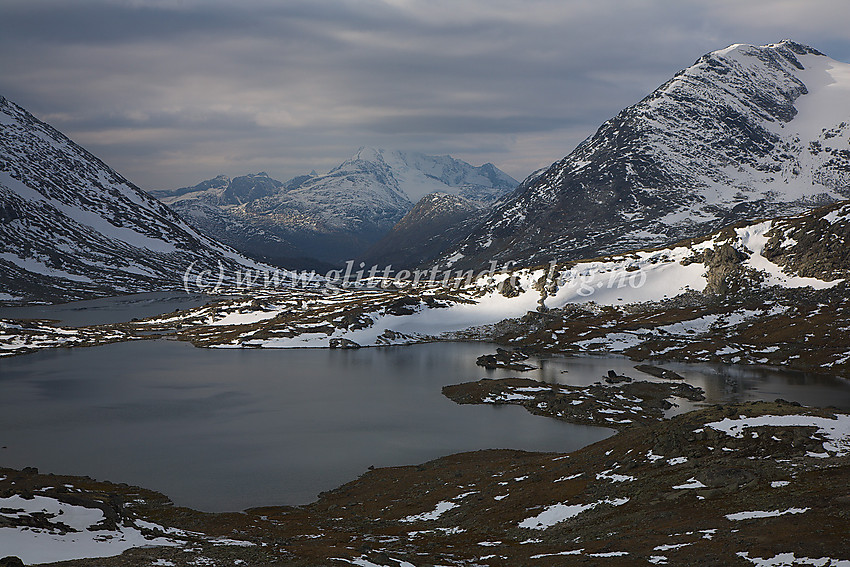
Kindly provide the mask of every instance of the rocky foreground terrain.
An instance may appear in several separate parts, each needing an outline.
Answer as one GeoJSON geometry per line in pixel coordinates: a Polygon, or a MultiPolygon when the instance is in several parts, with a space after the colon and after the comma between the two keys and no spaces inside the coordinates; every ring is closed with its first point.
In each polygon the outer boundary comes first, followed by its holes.
{"type": "Polygon", "coordinates": [[[45,555],[55,541],[94,542],[106,549],[128,548],[120,556],[55,563],[68,567],[239,565],[274,566],[468,566],[631,565],[849,565],[850,491],[850,415],[778,401],[709,407],[669,419],[626,428],[616,435],[568,455],[495,450],[453,455],[419,465],[372,470],[306,506],[258,508],[239,513],[209,514],[173,506],[165,496],[135,487],[82,478],[39,474],[33,469],[0,471],[0,529],[17,529],[23,541],[41,541],[31,556],[45,555]]]}

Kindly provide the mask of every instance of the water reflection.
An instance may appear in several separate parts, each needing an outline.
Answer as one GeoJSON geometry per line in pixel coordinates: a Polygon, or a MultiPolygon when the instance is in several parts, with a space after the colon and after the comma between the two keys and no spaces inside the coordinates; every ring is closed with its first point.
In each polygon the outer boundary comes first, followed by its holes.
{"type": "MultiPolygon", "coordinates": [[[[669,414],[679,413],[704,404],[766,400],[771,401],[780,398],[810,406],[835,407],[844,410],[850,410],[850,381],[829,375],[809,373],[756,366],[667,362],[655,364],[674,371],[685,378],[687,382],[705,390],[707,401],[700,404],[682,403],[669,414]]],[[[545,382],[578,385],[585,385],[604,380],[607,370],[611,369],[637,380],[662,381],[635,369],[636,363],[623,357],[611,356],[556,357],[536,361],[540,364],[540,370],[522,374],[545,382]]]]}
{"type": "MultiPolygon", "coordinates": [[[[602,380],[609,368],[637,379],[654,379],[634,369],[634,362],[621,357],[551,357],[528,361],[541,367],[531,372],[488,371],[474,365],[477,356],[494,351],[492,344],[442,343],[360,350],[254,350],[200,349],[168,339],[80,349],[46,351],[0,361],[0,447],[0,464],[13,467],[36,466],[45,471],[84,475],[145,486],[167,493],[176,503],[210,511],[237,510],[256,505],[306,503],[320,492],[337,486],[363,473],[367,467],[418,463],[450,453],[487,448],[512,448],[539,451],[570,451],[611,435],[611,430],[573,425],[529,414],[517,406],[459,406],[440,395],[441,386],[486,377],[524,376],[542,381],[584,385],[602,380]]],[[[850,410],[850,383],[830,377],[757,368],[670,363],[665,365],[707,391],[708,403],[783,398],[809,405],[831,405],[850,410]]],[[[694,405],[683,403],[672,412],[690,410],[694,405]]]]}
{"type": "Polygon", "coordinates": [[[473,361],[493,347],[479,344],[437,344],[362,350],[206,350],[173,341],[158,340],[38,353],[1,361],[0,444],[9,447],[0,454],[5,466],[37,466],[44,470],[87,475],[146,486],[165,492],[179,504],[210,510],[236,510],[263,504],[302,503],[363,473],[367,467],[417,463],[451,453],[486,448],[509,448],[549,451],[570,451],[610,435],[610,430],[568,424],[528,414],[520,407],[459,406],[440,395],[441,386],[484,376],[473,361]]]}

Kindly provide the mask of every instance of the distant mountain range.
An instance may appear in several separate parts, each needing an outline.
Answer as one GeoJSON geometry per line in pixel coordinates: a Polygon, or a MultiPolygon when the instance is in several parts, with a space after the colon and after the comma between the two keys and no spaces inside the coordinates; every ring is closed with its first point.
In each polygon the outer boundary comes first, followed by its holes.
{"type": "Polygon", "coordinates": [[[132,184],[97,158],[56,130],[5,98],[0,97],[0,295],[0,301],[17,299],[54,301],[144,291],[182,288],[184,271],[194,262],[197,272],[205,268],[218,270],[219,263],[229,270],[257,264],[195,230],[164,205],[132,184]]]}
{"type": "Polygon", "coordinates": [[[440,255],[439,261],[460,268],[484,266],[491,260],[531,265],[553,260],[573,260],[669,243],[707,233],[737,221],[796,213],[850,196],[850,65],[829,58],[812,48],[788,40],[765,46],[735,45],[705,55],[635,105],[624,109],[563,159],[530,176],[509,196],[503,199],[440,255]]]}
{"type": "Polygon", "coordinates": [[[261,173],[231,178],[220,176],[191,187],[151,192],[198,229],[246,253],[289,267],[301,267],[311,264],[310,258],[326,263],[337,264],[365,253],[368,248],[383,237],[426,195],[437,192],[461,198],[472,206],[483,208],[515,188],[519,182],[489,163],[476,167],[448,156],[429,156],[419,153],[360,148],[356,154],[326,174],[313,173],[282,182],[261,173]]]}

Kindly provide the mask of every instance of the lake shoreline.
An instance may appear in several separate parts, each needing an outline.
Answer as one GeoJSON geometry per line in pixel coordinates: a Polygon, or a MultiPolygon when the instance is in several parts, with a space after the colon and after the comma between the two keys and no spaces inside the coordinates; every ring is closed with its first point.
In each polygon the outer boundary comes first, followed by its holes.
{"type": "MultiPolygon", "coordinates": [[[[362,467],[363,474],[301,505],[252,507],[240,512],[207,512],[176,505],[162,493],[78,476],[42,475],[31,469],[0,468],[0,528],[49,535],[64,554],[76,533],[103,536],[90,544],[130,545],[120,556],[64,562],[64,567],[228,564],[299,566],[336,565],[391,567],[398,565],[559,565],[564,556],[614,565],[678,564],[698,556],[708,565],[747,565],[789,554],[802,561],[845,560],[842,536],[850,526],[842,510],[850,495],[833,488],[850,482],[850,428],[838,443],[828,437],[845,426],[846,415],[834,409],[816,409],[826,398],[850,409],[850,400],[836,394],[842,379],[807,372],[787,381],[764,364],[731,364],[715,377],[708,366],[692,365],[660,357],[665,369],[633,365],[647,359],[629,351],[600,359],[603,349],[562,349],[568,336],[551,315],[529,312],[522,322],[505,321],[491,328],[439,338],[389,334],[385,345],[364,345],[365,349],[269,348],[245,343],[241,348],[210,348],[181,350],[173,368],[188,368],[202,360],[207,367],[240,361],[220,387],[252,374],[241,366],[255,355],[291,366],[291,356],[326,356],[334,360],[371,360],[399,354],[397,374],[421,348],[444,349],[432,355],[443,360],[453,343],[465,344],[478,354],[494,346],[488,338],[530,355],[533,369],[473,369],[474,354],[464,355],[466,373],[486,374],[487,379],[466,382],[457,368],[443,393],[469,410],[527,411],[558,420],[620,430],[614,435],[570,451],[495,449],[455,452],[411,465],[362,467]],[[104,519],[76,532],[55,511],[104,519]],[[818,525],[818,536],[791,544],[780,534],[808,529],[818,525]],[[680,388],[703,389],[710,400],[704,405],[692,390],[680,391],[680,409],[663,404],[680,388]],[[807,402],[743,401],[772,395],[807,402]],[[540,347],[550,334],[558,339],[550,348],[540,347]],[[768,422],[781,415],[796,423],[768,422]],[[722,430],[726,422],[737,422],[736,429],[722,430]],[[649,397],[646,388],[664,390],[649,397]]],[[[139,321],[68,328],[37,321],[8,323],[1,330],[32,338],[18,345],[20,352],[40,350],[47,356],[15,357],[8,362],[55,360],[63,366],[80,351],[73,346],[149,346],[152,352],[138,360],[157,360],[160,346],[175,342],[204,347],[221,346],[246,330],[244,318],[271,311],[271,298],[252,306],[239,298],[139,321]],[[210,325],[209,318],[237,322],[233,325],[210,325]]],[[[578,324],[571,341],[586,329],[603,338],[610,335],[616,311],[563,314],[578,324]]],[[[667,327],[701,314],[689,307],[661,322],[667,327]]],[[[257,481],[237,476],[230,488],[239,492],[257,481]]],[[[502,424],[527,423],[516,413],[498,416],[502,424]]],[[[160,387],[177,388],[166,367],[160,387]]],[[[197,470],[182,480],[200,483],[205,473],[197,470]]],[[[227,451],[218,464],[241,465],[227,451]]],[[[246,323],[252,334],[264,323],[246,323]]],[[[429,382],[427,395],[442,395],[429,382]]],[[[98,360],[104,351],[91,350],[91,360],[98,360]]],[[[201,382],[190,387],[208,389],[210,384],[201,382]]],[[[332,320],[320,312],[317,323],[332,320]]],[[[310,404],[326,402],[325,393],[310,404]]],[[[122,474],[96,475],[124,479],[122,474]]],[[[130,460],[143,454],[132,449],[130,460]]]]}
{"type": "Polygon", "coordinates": [[[609,438],[568,454],[490,450],[457,454],[406,467],[377,468],[303,506],[253,508],[240,513],[209,514],[173,506],[165,496],[134,487],[83,478],[40,474],[29,470],[0,469],[0,490],[4,498],[40,496],[102,511],[110,507],[114,524],[104,528],[133,529],[168,546],[134,548],[117,557],[71,561],[63,566],[125,566],[222,564],[299,566],[306,565],[380,565],[415,564],[556,565],[564,555],[575,555],[577,560],[606,557],[606,565],[635,565],[667,561],[676,564],[698,558],[706,565],[746,565],[754,559],[790,553],[796,558],[850,559],[843,539],[850,522],[843,511],[850,497],[834,487],[845,486],[850,474],[847,444],[826,446],[827,436],[800,425],[837,423],[849,416],[781,402],[758,402],[705,408],[650,425],[630,427],[609,438]],[[790,540],[785,535],[806,525],[815,530],[806,538],[790,540]]]}

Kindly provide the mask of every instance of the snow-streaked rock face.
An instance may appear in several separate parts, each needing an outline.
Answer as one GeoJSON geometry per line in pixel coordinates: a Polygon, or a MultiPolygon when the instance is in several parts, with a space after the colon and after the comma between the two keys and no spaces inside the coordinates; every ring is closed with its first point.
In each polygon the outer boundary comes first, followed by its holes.
{"type": "Polygon", "coordinates": [[[340,262],[359,255],[388,232],[422,198],[431,193],[439,192],[461,197],[482,205],[491,203],[517,186],[518,182],[489,163],[478,168],[449,156],[429,156],[419,153],[360,148],[356,154],[326,174],[301,176],[284,183],[272,179],[263,173],[230,179],[221,176],[193,187],[154,193],[196,227],[245,252],[276,259],[300,257],[314,257],[326,262],[340,262]]]}
{"type": "Polygon", "coordinates": [[[70,299],[91,296],[179,288],[187,265],[217,267],[219,260],[225,266],[256,265],[231,250],[197,232],[155,199],[140,190],[101,161],[57,131],[12,102],[0,97],[0,276],[0,291],[11,297],[30,299],[70,299]]]}
{"type": "Polygon", "coordinates": [[[489,163],[476,167],[450,156],[430,156],[414,152],[392,151],[362,147],[355,155],[324,176],[319,176],[304,185],[313,188],[320,180],[328,178],[340,178],[354,174],[363,174],[376,177],[385,176],[387,186],[401,192],[413,204],[429,193],[438,191],[463,197],[470,200],[489,203],[516,187],[518,182],[489,163]]]}
{"type": "Polygon", "coordinates": [[[526,179],[512,195],[503,199],[492,212],[461,244],[445,253],[444,259],[463,253],[464,265],[482,265],[493,259],[530,264],[597,256],[625,250],[666,244],[683,238],[701,235],[733,222],[794,213],[850,195],[850,64],[837,62],[811,48],[788,41],[765,46],[736,45],[707,54],[638,103],[608,121],[564,159],[526,179]]]}

